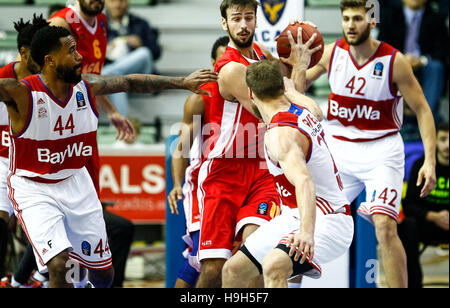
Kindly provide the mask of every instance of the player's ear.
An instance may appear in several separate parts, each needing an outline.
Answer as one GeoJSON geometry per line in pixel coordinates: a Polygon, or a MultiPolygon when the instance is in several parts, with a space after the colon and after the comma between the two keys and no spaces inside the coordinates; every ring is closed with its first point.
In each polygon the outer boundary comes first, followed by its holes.
{"type": "Polygon", "coordinates": [[[22,46],[21,48],[20,46],[19,52],[21,59],[21,61],[25,61],[27,57],[27,50],[26,48],[22,46]]]}
{"type": "Polygon", "coordinates": [[[224,31],[228,31],[227,21],[226,19],[222,17],[221,23],[222,27],[222,28],[224,31]]]}
{"type": "Polygon", "coordinates": [[[55,65],[55,62],[53,56],[49,55],[46,55],[44,58],[44,65],[53,66],[55,65]]]}

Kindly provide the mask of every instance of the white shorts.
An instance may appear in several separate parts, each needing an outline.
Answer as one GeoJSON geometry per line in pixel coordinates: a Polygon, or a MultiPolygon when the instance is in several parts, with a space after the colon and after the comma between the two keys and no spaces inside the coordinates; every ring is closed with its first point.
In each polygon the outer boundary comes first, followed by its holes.
{"type": "MultiPolygon", "coordinates": [[[[319,209],[316,213],[316,221],[314,237],[315,244],[313,260],[308,260],[308,263],[314,268],[310,271],[302,274],[312,278],[320,278],[322,272],[321,265],[328,263],[336,259],[345,253],[350,246],[353,239],[354,226],[352,216],[341,213],[324,215],[319,209]]],[[[256,261],[261,265],[265,256],[274,249],[289,235],[298,233],[300,227],[301,221],[296,215],[297,209],[291,209],[287,207],[283,207],[282,214],[260,227],[248,237],[244,245],[256,261]]]]}
{"type": "Polygon", "coordinates": [[[397,221],[399,213],[403,187],[404,171],[404,144],[400,134],[396,134],[382,139],[369,142],[363,142],[359,143],[343,141],[330,137],[327,139],[330,149],[340,173],[344,187],[344,191],[348,200],[352,203],[365,188],[366,190],[366,201],[362,202],[358,210],[358,214],[373,224],[372,217],[373,214],[384,214],[397,221]]]}
{"type": "Polygon", "coordinates": [[[10,201],[8,197],[7,184],[7,179],[9,171],[9,159],[2,157],[0,157],[0,211],[2,211],[8,213],[10,217],[11,216],[13,212],[13,208],[10,201]]]}
{"type": "Polygon", "coordinates": [[[102,207],[88,172],[85,167],[67,179],[55,184],[40,183],[18,176],[11,176],[8,188],[10,198],[13,205],[15,214],[29,240],[33,247],[39,271],[44,270],[44,265],[55,256],[64,250],[69,249],[69,257],[71,261],[75,262],[88,269],[97,270],[107,269],[112,266],[111,254],[108,243],[102,207]]]}

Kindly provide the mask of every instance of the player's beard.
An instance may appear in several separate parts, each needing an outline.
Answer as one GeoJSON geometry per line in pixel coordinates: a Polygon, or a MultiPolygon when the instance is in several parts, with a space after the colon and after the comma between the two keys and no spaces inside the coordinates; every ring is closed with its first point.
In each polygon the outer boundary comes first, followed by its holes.
{"type": "Polygon", "coordinates": [[[368,24],[366,29],[361,33],[359,37],[358,37],[354,40],[353,41],[349,39],[346,33],[344,31],[344,36],[348,44],[352,46],[358,46],[367,41],[371,33],[370,24],[368,24]]]}
{"type": "Polygon", "coordinates": [[[69,67],[61,65],[57,66],[56,69],[57,77],[64,81],[64,82],[72,84],[76,84],[80,82],[81,80],[81,73],[76,72],[81,66],[81,64],[73,67],[69,67]]]}
{"type": "MultiPolygon", "coordinates": [[[[247,48],[251,46],[252,46],[254,34],[254,32],[247,31],[246,30],[244,34],[249,34],[249,35],[246,41],[242,41],[238,38],[234,36],[231,33],[228,28],[228,32],[231,39],[235,45],[239,48],[247,48]]],[[[237,35],[243,34],[241,33],[244,31],[240,31],[242,32],[237,33],[237,35]]]]}
{"type": "Polygon", "coordinates": [[[104,5],[104,1],[102,0],[79,0],[80,7],[81,11],[87,15],[91,16],[95,16],[99,14],[103,11],[104,5]],[[92,8],[91,6],[91,2],[97,2],[101,5],[96,8],[92,8]]]}

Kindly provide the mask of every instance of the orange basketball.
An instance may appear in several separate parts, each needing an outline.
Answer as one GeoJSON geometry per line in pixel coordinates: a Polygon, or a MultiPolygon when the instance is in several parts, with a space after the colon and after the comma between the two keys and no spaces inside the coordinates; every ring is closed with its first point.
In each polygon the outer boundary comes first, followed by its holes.
{"type": "Polygon", "coordinates": [[[323,54],[324,48],[324,43],[323,38],[320,32],[314,27],[308,24],[304,23],[297,23],[290,25],[284,29],[277,39],[277,50],[279,57],[288,58],[291,52],[291,47],[288,36],[287,31],[290,30],[296,43],[297,41],[297,36],[298,28],[301,27],[302,29],[302,35],[303,43],[306,43],[311,37],[315,33],[317,34],[316,39],[310,47],[312,49],[321,44],[322,48],[314,53],[311,57],[311,61],[309,67],[310,68],[317,64],[320,60],[323,54]]]}

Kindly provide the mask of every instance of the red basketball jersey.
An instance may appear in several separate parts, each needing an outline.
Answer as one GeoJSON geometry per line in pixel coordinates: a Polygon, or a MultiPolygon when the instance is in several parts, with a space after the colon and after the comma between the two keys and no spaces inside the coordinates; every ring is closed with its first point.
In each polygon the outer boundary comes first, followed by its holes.
{"type": "MultiPolygon", "coordinates": [[[[221,96],[217,83],[214,83],[210,89],[211,93],[211,97],[205,107],[205,122],[208,126],[204,129],[206,134],[210,136],[205,141],[205,158],[209,159],[222,157],[227,158],[259,158],[263,159],[262,155],[258,156],[260,143],[263,139],[264,130],[258,129],[260,121],[243,107],[238,101],[227,101],[221,96]]],[[[238,50],[229,45],[223,55],[217,63],[215,67],[215,72],[219,72],[227,64],[231,62],[238,62],[248,67],[253,62],[264,59],[265,57],[256,43],[254,45],[254,51],[259,60],[253,60],[245,58],[238,50]]],[[[261,125],[262,129],[265,126],[261,125]]]]}
{"type": "Polygon", "coordinates": [[[55,13],[51,18],[58,17],[64,18],[70,26],[77,42],[77,51],[83,56],[82,65],[82,73],[87,73],[100,74],[106,58],[107,38],[107,25],[106,16],[102,13],[97,16],[95,25],[91,27],[72,6],[70,6],[55,13]]]}
{"type": "MultiPolygon", "coordinates": [[[[0,131],[1,137],[0,135],[1,140],[0,145],[0,157],[8,158],[9,147],[10,143],[9,132],[9,120],[6,106],[4,103],[0,103],[0,131]]],[[[0,78],[10,78],[17,79],[17,77],[14,70],[14,66],[16,62],[12,62],[0,68],[0,78]]]]}

